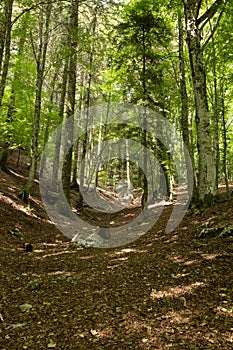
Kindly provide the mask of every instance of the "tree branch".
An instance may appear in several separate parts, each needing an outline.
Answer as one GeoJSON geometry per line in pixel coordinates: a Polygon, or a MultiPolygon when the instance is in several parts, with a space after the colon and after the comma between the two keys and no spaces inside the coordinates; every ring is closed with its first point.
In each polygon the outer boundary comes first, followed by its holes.
{"type": "Polygon", "coordinates": [[[208,20],[205,24],[215,15],[219,8],[222,4],[226,4],[227,0],[216,0],[212,5],[201,17],[197,19],[197,23],[198,25],[207,20],[208,20]]]}
{"type": "Polygon", "coordinates": [[[23,9],[21,13],[15,17],[11,24],[13,26],[20,18],[22,16],[26,13],[31,11],[32,10],[36,8],[40,5],[43,5],[48,3],[47,1],[45,2],[43,1],[31,6],[31,7],[23,9]]]}
{"type": "Polygon", "coordinates": [[[203,0],[199,0],[198,3],[196,11],[196,18],[198,18],[199,14],[199,13],[201,6],[203,0]]]}
{"type": "MultiPolygon", "coordinates": [[[[26,13],[29,12],[34,9],[41,5],[45,5],[57,3],[62,2],[67,2],[67,0],[52,0],[54,1],[49,0],[47,1],[43,1],[36,3],[38,4],[33,5],[30,7],[23,9],[21,13],[15,17],[11,24],[13,26],[20,18],[21,17],[26,13]]],[[[79,2],[80,4],[86,1],[87,0],[80,0],[79,2]]]]}
{"type": "MultiPolygon", "coordinates": [[[[202,47],[202,51],[204,51],[205,48],[211,39],[214,35],[216,31],[220,21],[225,9],[225,6],[224,8],[219,15],[218,19],[214,27],[211,32],[211,33],[208,38],[205,42],[202,47]]],[[[206,21],[204,25],[203,25],[201,29],[202,29],[207,22],[210,22],[208,21],[210,20],[206,21]]]]}

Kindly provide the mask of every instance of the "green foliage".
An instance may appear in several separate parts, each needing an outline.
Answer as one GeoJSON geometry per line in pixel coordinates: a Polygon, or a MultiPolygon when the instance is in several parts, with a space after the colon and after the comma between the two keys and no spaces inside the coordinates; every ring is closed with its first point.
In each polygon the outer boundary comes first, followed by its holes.
{"type": "Polygon", "coordinates": [[[117,84],[118,88],[128,101],[141,104],[145,100],[152,106],[158,105],[159,95],[161,96],[161,87],[163,86],[164,64],[164,59],[165,47],[170,44],[171,36],[171,23],[168,17],[163,15],[163,7],[158,8],[153,1],[132,1],[123,7],[121,12],[120,23],[115,26],[115,31],[113,35],[113,44],[114,56],[112,62],[112,66],[114,73],[115,86],[117,84]],[[144,94],[143,81],[145,81],[146,93],[146,97],[144,94]],[[145,63],[145,69],[142,67],[145,63]]]}

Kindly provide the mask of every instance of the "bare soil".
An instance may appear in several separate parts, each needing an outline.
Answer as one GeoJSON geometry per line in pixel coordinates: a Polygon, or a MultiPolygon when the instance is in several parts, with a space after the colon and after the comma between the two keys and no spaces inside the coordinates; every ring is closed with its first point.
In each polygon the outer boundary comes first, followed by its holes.
{"type": "MultiPolygon", "coordinates": [[[[18,199],[17,195],[26,182],[28,171],[26,158],[21,156],[17,167],[17,154],[12,154],[10,162],[10,174],[0,173],[0,334],[0,350],[45,349],[112,349],[121,350],[125,349],[192,350],[197,349],[228,350],[233,348],[233,238],[198,239],[198,235],[204,226],[227,225],[233,224],[233,198],[227,199],[222,188],[221,202],[204,211],[189,211],[179,226],[170,234],[165,234],[165,227],[172,210],[172,206],[166,206],[160,218],[152,229],[139,239],[126,246],[109,249],[88,248],[80,250],[49,221],[40,199],[38,181],[34,185],[29,207],[18,199]],[[32,243],[33,252],[26,252],[22,243],[32,243]]],[[[133,217],[139,213],[139,208],[130,208],[114,219],[118,225],[127,220],[131,213],[133,217]]],[[[106,224],[106,215],[102,214],[102,225],[106,224]]]]}

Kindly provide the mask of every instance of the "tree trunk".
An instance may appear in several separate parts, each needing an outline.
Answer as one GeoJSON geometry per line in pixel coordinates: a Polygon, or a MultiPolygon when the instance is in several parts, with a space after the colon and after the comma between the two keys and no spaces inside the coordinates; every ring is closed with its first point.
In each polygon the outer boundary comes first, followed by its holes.
{"type": "Polygon", "coordinates": [[[215,197],[217,193],[216,182],[216,169],[215,165],[216,163],[212,147],[212,143],[210,123],[207,100],[206,81],[206,77],[203,62],[202,52],[200,40],[201,40],[201,36],[197,18],[199,10],[197,3],[193,3],[193,1],[183,0],[185,13],[187,41],[191,66],[193,87],[196,111],[197,142],[199,159],[198,190],[198,194],[200,202],[205,203],[209,202],[209,199],[215,197]]]}
{"type": "MultiPolygon", "coordinates": [[[[214,83],[214,87],[213,108],[213,119],[214,131],[213,146],[215,154],[216,164],[216,188],[218,188],[219,178],[220,159],[219,138],[219,110],[220,112],[219,106],[218,85],[217,73],[216,64],[216,56],[215,43],[214,36],[212,36],[212,55],[213,67],[214,83]]],[[[211,23],[210,22],[211,34],[215,33],[214,32],[211,23]]]]}
{"type": "MultiPolygon", "coordinates": [[[[58,130],[57,130],[55,142],[55,147],[53,161],[52,179],[51,184],[53,190],[56,191],[57,189],[58,171],[60,158],[61,140],[61,136],[62,130],[60,130],[61,125],[60,125],[58,130]]],[[[62,78],[60,99],[58,115],[59,119],[59,123],[62,123],[64,115],[64,110],[66,94],[67,83],[68,71],[68,60],[66,60],[64,67],[62,78]]]]}
{"type": "MultiPolygon", "coordinates": [[[[78,177],[78,163],[81,157],[80,154],[80,148],[81,140],[78,138],[74,146],[74,161],[72,175],[72,182],[71,187],[79,190],[79,187],[77,179],[78,177]]],[[[85,73],[81,72],[81,76],[80,85],[81,90],[79,98],[79,109],[80,117],[78,121],[80,127],[81,123],[81,117],[83,102],[83,92],[82,94],[84,74],[85,73]]]]}
{"type": "MultiPolygon", "coordinates": [[[[0,152],[0,169],[5,172],[8,173],[9,171],[7,166],[8,158],[8,157],[10,153],[10,147],[11,143],[10,136],[11,135],[7,134],[5,140],[4,139],[4,144],[2,149],[0,152]]],[[[10,102],[8,106],[7,118],[6,120],[9,125],[11,123],[13,119],[13,115],[15,111],[15,101],[14,88],[12,84],[12,89],[10,98],[10,102]]]]}
{"type": "MultiPolygon", "coordinates": [[[[94,48],[93,41],[91,44],[89,60],[89,71],[88,76],[87,89],[85,105],[85,111],[86,109],[85,118],[86,118],[84,127],[85,129],[85,133],[82,148],[83,146],[82,157],[82,161],[80,171],[80,186],[82,189],[84,185],[84,181],[85,167],[86,165],[84,160],[86,155],[88,144],[88,134],[87,130],[89,121],[89,110],[90,106],[91,90],[92,76],[92,72],[94,56],[94,48]]],[[[97,6],[94,10],[94,16],[92,22],[92,31],[91,29],[92,36],[92,40],[94,40],[95,32],[96,32],[97,16],[97,6]]]]}
{"type": "MultiPolygon", "coordinates": [[[[181,106],[182,110],[181,119],[181,123],[183,140],[189,152],[190,157],[192,161],[193,167],[194,170],[194,156],[191,144],[191,137],[189,129],[190,129],[189,121],[188,98],[186,83],[185,67],[184,50],[184,38],[183,19],[180,12],[178,14],[178,20],[179,42],[179,58],[180,80],[180,84],[181,106]]],[[[196,191],[197,191],[195,179],[194,180],[194,196],[197,197],[197,195],[196,191]]],[[[189,182],[188,181],[188,186],[190,186],[189,182]]],[[[193,179],[194,177],[194,172],[193,174],[193,179]]]]}
{"type": "Polygon", "coordinates": [[[1,57],[0,66],[1,75],[0,84],[0,106],[1,106],[5,88],[8,71],[10,58],[11,39],[12,19],[12,12],[13,4],[14,0],[7,0],[9,1],[5,1],[5,22],[6,24],[4,29],[3,27],[3,35],[5,34],[1,40],[0,38],[0,59],[1,57]]]}
{"type": "MultiPolygon", "coordinates": [[[[147,170],[147,166],[148,168],[147,159],[147,141],[148,137],[147,128],[147,117],[146,112],[144,109],[143,116],[143,122],[142,129],[143,127],[142,134],[142,145],[144,146],[143,157],[143,164],[144,168],[143,179],[143,192],[141,202],[142,209],[146,208],[147,207],[148,197],[148,191],[147,170]]],[[[142,75],[143,83],[142,81],[143,87],[143,102],[145,105],[146,99],[147,90],[146,87],[146,31],[144,26],[143,24],[142,32],[142,36],[143,56],[142,58],[143,62],[142,75]]]]}
{"type": "Polygon", "coordinates": [[[229,190],[229,184],[227,166],[227,134],[225,116],[225,112],[224,95],[222,90],[221,105],[222,123],[222,131],[223,149],[223,157],[222,162],[224,175],[226,188],[227,195],[229,195],[230,191],[229,190]]]}
{"type": "Polygon", "coordinates": [[[77,77],[77,56],[76,52],[77,46],[77,40],[75,37],[75,33],[77,32],[78,24],[79,0],[73,0],[71,3],[70,15],[69,34],[69,46],[70,54],[68,72],[68,84],[67,103],[66,116],[70,129],[71,130],[67,130],[70,137],[67,141],[65,151],[64,149],[65,159],[63,165],[62,180],[64,193],[66,197],[68,203],[70,203],[70,191],[71,181],[72,159],[72,152],[73,148],[72,146],[73,142],[72,127],[74,119],[75,105],[76,75],[77,77]]]}
{"type": "Polygon", "coordinates": [[[39,42],[38,55],[34,58],[36,58],[37,67],[36,88],[36,94],[34,112],[33,128],[30,159],[31,158],[28,180],[24,189],[20,192],[19,196],[23,201],[28,202],[28,198],[32,188],[36,174],[37,164],[39,156],[38,149],[38,141],[40,126],[41,99],[43,80],[43,78],[45,67],[46,56],[49,38],[49,27],[50,17],[52,5],[48,4],[46,9],[45,31],[43,34],[43,10],[41,7],[40,15],[39,38],[39,42]]]}

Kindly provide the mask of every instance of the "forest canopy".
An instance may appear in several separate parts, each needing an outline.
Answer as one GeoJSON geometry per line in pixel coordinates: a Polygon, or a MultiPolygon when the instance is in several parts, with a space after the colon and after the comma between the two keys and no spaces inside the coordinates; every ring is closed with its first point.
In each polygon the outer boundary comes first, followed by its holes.
{"type": "Polygon", "coordinates": [[[160,1],[144,0],[121,1],[79,0],[61,1],[17,0],[3,0],[0,5],[0,139],[1,145],[0,166],[3,171],[8,171],[7,159],[12,149],[17,149],[30,157],[28,182],[19,195],[27,202],[39,165],[46,170],[46,159],[42,155],[49,138],[61,123],[78,115],[78,122],[83,134],[69,149],[62,149],[58,133],[54,141],[56,148],[53,161],[52,181],[55,185],[58,175],[57,170],[61,154],[65,154],[62,177],[64,191],[69,202],[71,186],[78,189],[89,185],[92,180],[92,159],[88,158],[89,151],[96,146],[99,158],[106,140],[126,139],[124,146],[125,158],[117,157],[99,166],[94,177],[95,186],[115,189],[120,180],[125,183],[127,195],[132,194],[132,187],[142,193],[142,207],[146,204],[148,197],[148,183],[145,174],[137,163],[127,159],[127,140],[135,140],[152,152],[160,164],[160,168],[144,157],[144,166],[154,177],[154,193],[163,192],[157,180],[164,173],[166,185],[166,195],[171,198],[177,182],[177,164],[179,155],[174,159],[166,146],[150,132],[150,125],[156,126],[156,121],[145,113],[141,117],[141,127],[137,128],[133,125],[110,125],[107,111],[98,125],[91,129],[92,117],[89,109],[96,105],[132,104],[152,111],[167,119],[176,129],[187,148],[192,164],[191,176],[194,182],[193,199],[205,205],[211,204],[218,195],[218,185],[223,181],[229,195],[229,184],[233,179],[232,151],[233,137],[233,86],[232,41],[230,35],[233,30],[233,4],[226,0],[195,1],[189,0],[160,1]]]}

